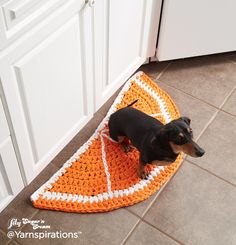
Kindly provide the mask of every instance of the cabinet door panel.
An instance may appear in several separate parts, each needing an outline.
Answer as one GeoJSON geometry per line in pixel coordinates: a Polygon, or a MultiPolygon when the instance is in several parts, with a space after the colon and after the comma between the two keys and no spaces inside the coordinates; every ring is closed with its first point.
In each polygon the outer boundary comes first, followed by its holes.
{"type": "Polygon", "coordinates": [[[161,3],[161,0],[152,0],[148,1],[142,0],[102,0],[96,2],[94,9],[94,33],[95,69],[96,109],[97,109],[121,86],[124,81],[128,79],[137,68],[145,61],[148,56],[153,56],[155,53],[155,49],[161,3]]]}
{"type": "Polygon", "coordinates": [[[66,133],[83,122],[84,117],[86,114],[86,109],[83,79],[82,75],[80,42],[79,23],[78,18],[75,17],[67,23],[58,31],[54,33],[46,40],[30,52],[14,65],[17,81],[19,88],[23,107],[30,135],[31,143],[34,148],[35,159],[36,163],[40,159],[56,145],[66,133]]]}
{"type": "Polygon", "coordinates": [[[108,59],[109,63],[108,70],[109,75],[108,78],[108,82],[109,84],[113,82],[127,69],[139,59],[141,59],[142,38],[144,10],[144,0],[138,0],[132,1],[128,0],[111,0],[109,7],[109,31],[108,29],[109,37],[109,49],[108,51],[109,55],[108,59]]]}

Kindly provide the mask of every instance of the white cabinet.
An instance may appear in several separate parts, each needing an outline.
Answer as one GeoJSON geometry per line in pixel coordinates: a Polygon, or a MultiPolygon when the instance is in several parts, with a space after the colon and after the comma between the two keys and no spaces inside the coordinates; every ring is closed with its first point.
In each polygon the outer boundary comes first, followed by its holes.
{"type": "MultiPolygon", "coordinates": [[[[0,12],[0,92],[4,99],[5,108],[7,112],[10,131],[0,129],[1,134],[5,141],[0,150],[1,157],[0,166],[8,165],[17,169],[15,175],[16,183],[24,182],[29,184],[39,173],[78,132],[91,118],[96,110],[110,97],[149,56],[153,56],[155,52],[156,41],[161,0],[97,0],[93,6],[92,1],[78,0],[59,1],[52,0],[39,2],[34,0],[21,1],[11,0],[5,1],[0,12]],[[17,162],[15,156],[11,140],[17,153],[17,162]],[[22,171],[20,176],[19,166],[22,171]]],[[[10,189],[11,181],[6,182],[7,170],[1,168],[0,183],[6,183],[0,196],[0,200],[17,191],[10,189]]],[[[0,127],[6,127],[8,123],[0,121],[0,127]]],[[[20,190],[23,184],[18,184],[20,190]]]]}
{"type": "Polygon", "coordinates": [[[16,144],[19,150],[21,162],[28,184],[56,155],[78,132],[88,121],[92,116],[94,111],[93,106],[93,92],[92,88],[93,80],[93,76],[87,67],[93,70],[91,19],[91,8],[86,5],[84,1],[75,0],[54,12],[52,16],[41,23],[41,28],[37,30],[33,29],[28,32],[27,36],[23,36],[13,47],[6,50],[0,58],[0,75],[3,89],[16,139],[16,144]]]}
{"type": "Polygon", "coordinates": [[[22,1],[16,0],[4,0],[0,2],[0,50],[7,46],[11,42],[18,39],[21,35],[29,30],[29,28],[35,28],[38,23],[43,20],[48,16],[53,13],[54,10],[61,7],[64,4],[71,1],[63,0],[20,0],[22,1]]]}
{"type": "Polygon", "coordinates": [[[0,99],[0,212],[14,197],[23,187],[23,183],[19,168],[10,135],[10,132],[8,128],[6,119],[2,104],[0,99]]]}
{"type": "Polygon", "coordinates": [[[225,1],[217,0],[207,0],[209,1],[201,0],[181,0],[177,1],[169,0],[165,0],[163,7],[161,24],[158,43],[157,55],[158,61],[182,58],[216,53],[232,51],[236,50],[236,34],[235,30],[236,16],[235,12],[236,6],[236,0],[230,0],[225,1]]]}
{"type": "Polygon", "coordinates": [[[10,133],[7,122],[4,111],[4,109],[0,98],[0,143],[4,141],[10,134],[10,133]]]}
{"type": "Polygon", "coordinates": [[[20,192],[23,187],[23,183],[18,164],[12,144],[11,138],[9,136],[6,140],[1,143],[0,144],[0,211],[20,192]]]}
{"type": "Polygon", "coordinates": [[[161,5],[161,0],[101,0],[96,2],[94,9],[94,41],[95,61],[95,86],[96,98],[95,96],[96,109],[98,109],[122,84],[147,58],[155,54],[156,41],[161,5]]]}

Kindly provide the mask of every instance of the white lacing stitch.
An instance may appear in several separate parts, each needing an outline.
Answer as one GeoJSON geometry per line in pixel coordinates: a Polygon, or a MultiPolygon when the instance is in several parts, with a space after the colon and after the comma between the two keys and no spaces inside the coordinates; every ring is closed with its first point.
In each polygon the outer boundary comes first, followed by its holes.
{"type": "Polygon", "coordinates": [[[91,202],[89,203],[96,202],[111,199],[115,196],[115,197],[119,197],[119,196],[123,197],[124,195],[129,196],[127,195],[133,194],[141,189],[142,189],[148,185],[152,180],[153,182],[155,176],[160,173],[161,170],[165,170],[163,166],[158,166],[153,169],[150,173],[147,180],[142,180],[138,183],[128,188],[129,189],[111,191],[103,193],[104,194],[99,194],[96,196],[91,197],[79,195],[73,194],[75,195],[63,193],[65,194],[54,192],[50,193],[52,192],[47,191],[43,193],[42,197],[51,200],[55,199],[69,202],[70,200],[74,202],[84,202],[82,203],[91,202]]]}
{"type": "Polygon", "coordinates": [[[159,105],[161,112],[162,116],[163,115],[166,122],[167,123],[171,121],[171,118],[168,112],[164,101],[147,85],[142,83],[142,81],[136,80],[135,79],[136,84],[137,84],[156,100],[158,105],[159,105]]]}
{"type": "Polygon", "coordinates": [[[107,183],[108,193],[111,192],[111,186],[110,175],[107,162],[106,157],[105,147],[105,143],[103,139],[103,137],[101,134],[100,137],[101,141],[102,145],[101,143],[102,147],[102,159],[104,167],[105,172],[107,179],[107,183]]]}
{"type": "Polygon", "coordinates": [[[156,113],[154,114],[149,114],[149,116],[155,117],[162,116],[162,114],[160,113],[156,113]]]}
{"type": "Polygon", "coordinates": [[[101,136],[105,137],[106,138],[112,142],[114,143],[118,143],[118,142],[114,140],[110,137],[107,135],[102,133],[101,136]]]}

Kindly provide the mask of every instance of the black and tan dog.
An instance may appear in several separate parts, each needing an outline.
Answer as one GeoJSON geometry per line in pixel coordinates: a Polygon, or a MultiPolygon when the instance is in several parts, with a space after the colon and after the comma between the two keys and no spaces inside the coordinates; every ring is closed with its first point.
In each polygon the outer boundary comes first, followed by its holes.
{"type": "Polygon", "coordinates": [[[182,152],[193,157],[201,157],[206,152],[193,141],[193,134],[190,125],[190,119],[186,117],[181,117],[165,125],[156,119],[136,109],[131,107],[137,100],[128,106],[117,111],[111,115],[108,124],[111,138],[120,143],[123,149],[127,152],[130,148],[124,140],[125,136],[129,138],[133,146],[137,148],[140,153],[140,166],[138,172],[140,178],[147,178],[147,174],[145,171],[145,164],[150,163],[162,166],[171,164],[175,161],[179,153],[182,152]]]}

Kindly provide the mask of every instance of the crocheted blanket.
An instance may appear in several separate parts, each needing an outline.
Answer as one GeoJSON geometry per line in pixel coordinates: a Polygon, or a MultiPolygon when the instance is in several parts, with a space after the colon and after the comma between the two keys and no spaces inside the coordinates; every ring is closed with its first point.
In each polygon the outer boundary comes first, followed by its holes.
{"type": "Polygon", "coordinates": [[[87,142],[43,185],[34,193],[31,196],[31,201],[36,208],[58,210],[68,212],[103,212],[134,204],[144,200],[160,189],[161,186],[168,181],[177,170],[183,160],[183,156],[181,153],[176,161],[168,166],[156,166],[149,164],[146,166],[149,173],[148,179],[144,180],[139,178],[137,172],[139,161],[139,152],[135,149],[127,153],[123,152],[120,146],[109,137],[109,132],[107,124],[110,115],[118,109],[126,106],[138,98],[138,102],[132,106],[156,118],[162,122],[167,123],[180,116],[177,108],[172,100],[167,93],[162,90],[146,75],[142,72],[138,72],[126,82],[122,90],[111,107],[106,116],[97,129],[87,142]]]}

